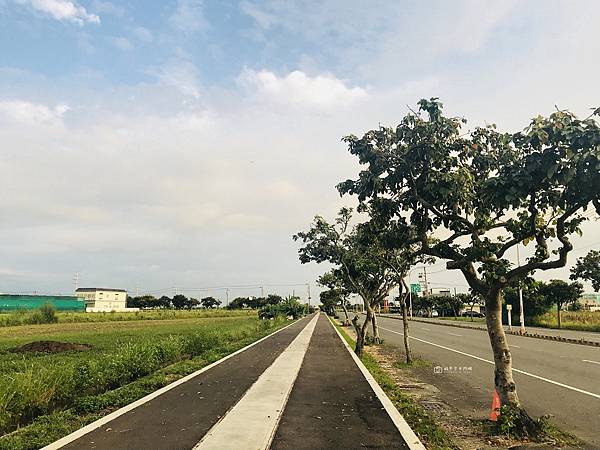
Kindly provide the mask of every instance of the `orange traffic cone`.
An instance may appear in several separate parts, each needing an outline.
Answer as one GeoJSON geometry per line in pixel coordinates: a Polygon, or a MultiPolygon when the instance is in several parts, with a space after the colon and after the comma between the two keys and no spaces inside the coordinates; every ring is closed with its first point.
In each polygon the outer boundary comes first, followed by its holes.
{"type": "Polygon", "coordinates": [[[501,402],[498,394],[496,390],[494,390],[492,405],[492,410],[489,416],[491,421],[497,421],[499,416],[500,416],[500,412],[501,402]]]}

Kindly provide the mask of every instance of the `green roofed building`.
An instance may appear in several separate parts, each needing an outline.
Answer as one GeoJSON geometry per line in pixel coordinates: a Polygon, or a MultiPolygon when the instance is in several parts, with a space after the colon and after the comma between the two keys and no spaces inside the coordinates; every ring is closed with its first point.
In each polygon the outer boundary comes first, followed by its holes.
{"type": "Polygon", "coordinates": [[[32,310],[37,309],[46,304],[50,304],[60,311],[78,311],[85,312],[85,300],[74,296],[58,296],[36,295],[22,295],[0,294],[0,312],[11,312],[19,310],[32,310]]]}

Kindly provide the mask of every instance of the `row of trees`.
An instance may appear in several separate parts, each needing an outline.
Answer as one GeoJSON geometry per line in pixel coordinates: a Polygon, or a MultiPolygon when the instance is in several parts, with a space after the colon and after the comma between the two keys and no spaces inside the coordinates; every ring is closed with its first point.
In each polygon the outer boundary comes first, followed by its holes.
{"type": "MultiPolygon", "coordinates": [[[[418,110],[408,113],[396,127],[378,127],[359,137],[351,135],[344,137],[350,153],[357,157],[362,169],[356,178],[344,181],[337,186],[340,195],[353,195],[358,199],[360,216],[353,220],[351,208],[343,208],[332,223],[317,215],[309,229],[293,236],[301,245],[299,252],[301,262],[326,262],[333,265],[340,286],[362,298],[366,312],[365,321],[360,325],[356,316],[353,321],[357,336],[356,353],[362,354],[367,326],[372,325],[374,341],[378,339],[377,321],[374,310],[395,286],[401,288],[400,300],[405,312],[408,289],[404,281],[411,266],[435,259],[445,260],[447,269],[459,271],[475,294],[485,302],[487,328],[495,364],[494,384],[504,406],[524,432],[535,432],[537,425],[521,406],[512,371],[512,357],[502,325],[503,291],[536,272],[564,267],[573,248],[570,236],[582,233],[581,224],[590,218],[586,213],[592,207],[600,214],[600,127],[596,119],[600,112],[599,108],[584,120],[567,111],[558,111],[547,117],[537,116],[523,132],[502,134],[493,125],[464,130],[466,119],[445,116],[440,102],[434,98],[420,101],[418,110]],[[515,266],[507,256],[517,245],[531,245],[533,249],[523,265],[515,266]]],[[[405,318],[405,343],[408,356],[408,322],[405,318]]]]}
{"type": "Polygon", "coordinates": [[[181,294],[177,294],[172,297],[164,296],[157,298],[151,295],[131,297],[128,296],[127,301],[127,307],[131,308],[152,309],[167,309],[171,308],[178,309],[187,309],[189,310],[200,307],[207,308],[215,308],[220,306],[221,302],[213,297],[209,296],[201,299],[189,298],[181,294]]]}

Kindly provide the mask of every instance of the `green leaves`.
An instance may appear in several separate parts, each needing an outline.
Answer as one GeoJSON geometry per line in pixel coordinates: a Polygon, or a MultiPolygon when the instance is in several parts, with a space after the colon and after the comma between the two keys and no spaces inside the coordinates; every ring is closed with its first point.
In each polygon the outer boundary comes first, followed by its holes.
{"type": "MultiPolygon", "coordinates": [[[[358,195],[361,211],[369,211],[380,219],[404,224],[404,236],[419,237],[423,253],[457,262],[456,266],[467,270],[469,266],[477,265],[487,286],[503,285],[514,277],[522,277],[534,270],[558,267],[565,264],[570,245],[566,239],[569,235],[580,231],[577,211],[594,201],[600,201],[600,128],[595,118],[580,120],[569,111],[558,111],[547,117],[537,116],[524,131],[512,134],[498,132],[494,126],[479,127],[464,133],[462,127],[466,120],[444,116],[441,102],[436,97],[419,101],[419,111],[408,113],[395,128],[380,127],[365,133],[362,137],[350,136],[345,139],[352,154],[357,155],[364,167],[355,180],[347,180],[338,186],[339,193],[358,195]],[[508,250],[519,243],[536,245],[534,255],[523,268],[511,268],[504,256],[508,250]],[[554,260],[549,249],[552,240],[560,247],[554,260]]],[[[471,277],[470,282],[477,284],[477,280],[471,277]]],[[[600,115],[599,108],[593,114],[600,115]]]]}

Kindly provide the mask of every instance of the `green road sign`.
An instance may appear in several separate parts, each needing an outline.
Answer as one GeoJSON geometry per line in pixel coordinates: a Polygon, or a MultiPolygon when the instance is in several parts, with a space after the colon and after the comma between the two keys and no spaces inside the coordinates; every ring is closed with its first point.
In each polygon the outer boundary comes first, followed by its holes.
{"type": "Polygon", "coordinates": [[[421,288],[420,284],[416,283],[417,284],[412,284],[410,285],[412,294],[413,293],[416,293],[421,292],[421,288]]]}

